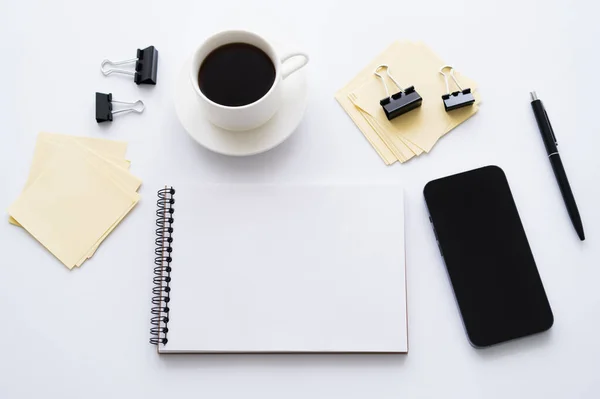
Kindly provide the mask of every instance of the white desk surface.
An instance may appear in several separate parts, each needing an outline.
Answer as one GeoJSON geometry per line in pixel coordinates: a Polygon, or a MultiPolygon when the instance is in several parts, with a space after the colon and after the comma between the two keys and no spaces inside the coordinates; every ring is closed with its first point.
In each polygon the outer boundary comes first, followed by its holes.
{"type": "Polygon", "coordinates": [[[5,210],[18,195],[27,175],[37,133],[41,130],[128,140],[132,171],[144,180],[141,203],[81,270],[70,272],[22,230],[0,222],[1,277],[0,398],[95,398],[118,397],[153,398],[179,397],[234,398],[593,398],[600,392],[600,133],[597,123],[600,95],[597,2],[452,0],[403,2],[313,1],[298,2],[229,0],[225,1],[36,1],[0,3],[1,94],[0,207],[5,210]],[[404,182],[407,196],[407,258],[410,353],[406,356],[281,355],[158,356],[148,340],[153,251],[155,192],[158,185],[186,177],[203,182],[404,182]],[[431,179],[494,163],[506,172],[555,315],[555,325],[548,333],[483,350],[469,346],[427,215],[421,189],[431,179]],[[235,159],[216,155],[195,144],[182,129],[175,115],[172,94],[175,77],[187,55],[209,33],[228,28],[247,28],[273,35],[309,53],[310,98],[306,116],[294,136],[278,148],[260,156],[235,159]],[[333,94],[394,39],[420,40],[480,84],[483,101],[479,114],[441,140],[431,153],[404,164],[386,168],[333,98],[333,94]],[[544,100],[559,140],[561,153],[585,226],[587,241],[579,242],[566,212],[529,105],[529,91],[535,89],[544,100]],[[124,59],[134,56],[136,48],[154,44],[160,52],[158,86],[138,87],[126,77],[102,77],[98,66],[104,58],[124,59]],[[94,114],[94,91],[111,92],[119,99],[143,99],[148,107],[144,114],[121,117],[111,125],[96,125],[94,114]]]}

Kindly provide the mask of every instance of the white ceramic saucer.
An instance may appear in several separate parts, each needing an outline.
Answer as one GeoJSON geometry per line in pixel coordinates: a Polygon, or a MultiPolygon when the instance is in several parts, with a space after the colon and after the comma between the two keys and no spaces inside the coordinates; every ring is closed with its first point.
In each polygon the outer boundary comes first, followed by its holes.
{"type": "Polygon", "coordinates": [[[273,118],[263,125],[253,130],[239,132],[229,131],[218,127],[210,123],[204,116],[197,96],[190,83],[189,72],[191,59],[187,60],[181,71],[177,80],[175,94],[175,106],[180,122],[193,139],[206,148],[220,154],[232,156],[246,156],[258,154],[269,150],[284,142],[297,128],[304,114],[307,102],[307,85],[305,68],[294,73],[282,82],[282,103],[280,108],[273,118]]]}

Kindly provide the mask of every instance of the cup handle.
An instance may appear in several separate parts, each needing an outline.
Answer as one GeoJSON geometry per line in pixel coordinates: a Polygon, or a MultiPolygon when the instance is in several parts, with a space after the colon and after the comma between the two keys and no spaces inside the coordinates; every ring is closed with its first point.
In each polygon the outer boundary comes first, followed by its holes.
{"type": "Polygon", "coordinates": [[[301,52],[294,52],[285,55],[281,57],[282,71],[282,79],[286,79],[290,75],[303,67],[307,64],[309,60],[309,56],[305,53],[301,52]],[[285,62],[292,58],[298,58],[298,61],[294,62],[285,62]]]}

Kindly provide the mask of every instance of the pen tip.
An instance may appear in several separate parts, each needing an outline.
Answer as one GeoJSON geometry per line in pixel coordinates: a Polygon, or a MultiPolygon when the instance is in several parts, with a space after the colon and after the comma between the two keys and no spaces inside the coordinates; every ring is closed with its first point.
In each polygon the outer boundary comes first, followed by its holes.
{"type": "Polygon", "coordinates": [[[536,92],[535,91],[531,91],[533,92],[530,92],[532,102],[533,101],[538,100],[538,97],[536,92]]]}
{"type": "Polygon", "coordinates": [[[576,231],[581,241],[584,241],[585,239],[585,234],[583,228],[583,227],[580,222],[579,224],[575,226],[576,231]]]}

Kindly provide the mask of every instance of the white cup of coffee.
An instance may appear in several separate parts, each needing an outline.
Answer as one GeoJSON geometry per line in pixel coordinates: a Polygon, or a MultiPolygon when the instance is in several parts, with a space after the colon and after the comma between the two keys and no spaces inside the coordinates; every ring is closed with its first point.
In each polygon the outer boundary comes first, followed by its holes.
{"type": "Polygon", "coordinates": [[[217,126],[227,130],[242,131],[254,129],[268,122],[278,110],[281,103],[283,80],[307,64],[309,59],[307,54],[300,52],[293,52],[280,55],[269,42],[257,34],[248,31],[232,30],[215,34],[206,40],[193,54],[190,72],[190,82],[208,120],[217,126]]]}

